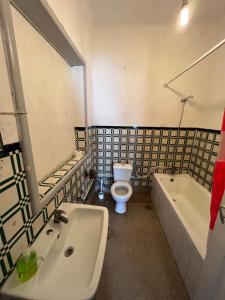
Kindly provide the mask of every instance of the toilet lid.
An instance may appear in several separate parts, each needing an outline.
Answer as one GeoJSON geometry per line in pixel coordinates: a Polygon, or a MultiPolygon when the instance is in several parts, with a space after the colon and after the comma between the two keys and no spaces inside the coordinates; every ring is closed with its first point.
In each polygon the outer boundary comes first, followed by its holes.
{"type": "Polygon", "coordinates": [[[126,182],[122,181],[117,181],[114,183],[113,184],[111,188],[111,193],[114,194],[118,195],[121,199],[126,198],[131,196],[132,192],[132,188],[130,184],[126,182]]]}

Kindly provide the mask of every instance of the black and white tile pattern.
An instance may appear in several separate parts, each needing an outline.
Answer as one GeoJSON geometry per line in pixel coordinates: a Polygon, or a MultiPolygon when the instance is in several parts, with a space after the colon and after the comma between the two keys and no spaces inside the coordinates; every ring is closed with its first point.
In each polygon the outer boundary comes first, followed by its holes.
{"type": "MultiPolygon", "coordinates": [[[[143,175],[147,174],[150,167],[158,167],[156,166],[168,167],[175,166],[178,173],[188,173],[196,179],[201,184],[209,190],[211,190],[212,178],[214,166],[218,150],[220,132],[216,130],[212,130],[192,128],[169,128],[165,127],[157,128],[148,127],[144,128],[122,127],[94,126],[89,129],[89,144],[91,148],[95,166],[98,176],[107,175],[112,175],[112,167],[114,162],[132,162],[134,171],[133,174],[143,175]]],[[[83,149],[81,143],[84,139],[85,135],[84,128],[75,127],[76,145],[77,149],[83,149]]],[[[151,177],[147,180],[138,180],[134,178],[130,182],[135,186],[151,186],[151,177]]],[[[169,170],[160,170],[160,172],[169,172],[169,170]]]]}
{"type": "Polygon", "coordinates": [[[77,146],[76,150],[77,149],[84,151],[85,151],[86,147],[86,134],[85,127],[77,127],[78,130],[75,130],[75,139],[77,146]]]}
{"type": "Polygon", "coordinates": [[[211,192],[213,173],[215,163],[218,152],[219,146],[220,132],[215,130],[216,131],[210,130],[197,130],[194,142],[192,151],[192,155],[190,163],[189,174],[198,182],[205,187],[211,192]]]}
{"type": "MultiPolygon", "coordinates": [[[[33,242],[58,206],[64,201],[82,202],[92,183],[91,179],[85,177],[85,171],[96,169],[99,176],[103,174],[112,175],[112,166],[114,162],[133,162],[134,170],[140,175],[146,174],[150,167],[159,166],[169,167],[175,165],[179,173],[188,173],[207,189],[211,190],[213,172],[219,145],[220,132],[215,130],[183,128],[179,131],[175,128],[144,128],[95,126],[88,129],[88,137],[90,153],[81,165],[76,169],[76,161],[70,160],[63,163],[40,183],[40,193],[42,197],[75,166],[75,170],[67,182],[36,216],[31,216],[30,202],[21,151],[18,144],[0,151],[0,159],[7,171],[1,178],[0,189],[0,282],[4,281],[13,269],[17,258],[24,249],[33,242]]],[[[84,128],[75,128],[76,150],[84,150],[86,141],[84,128]]],[[[137,186],[151,186],[151,177],[150,180],[140,180],[132,179],[132,185],[137,186]]]]}
{"type": "Polygon", "coordinates": [[[88,177],[84,177],[85,170],[90,171],[93,167],[93,162],[91,155],[87,155],[82,163],[77,168],[78,161],[72,159],[63,163],[48,176],[41,181],[40,186],[40,198],[44,197],[46,193],[62,179],[70,170],[74,169],[73,174],[68,181],[39,213],[37,216],[32,217],[29,197],[21,150],[17,144],[16,150],[14,146],[12,151],[4,150],[0,151],[0,158],[1,162],[4,166],[4,172],[1,178],[0,187],[0,264],[1,268],[0,275],[0,283],[5,281],[14,267],[17,259],[22,251],[29,245],[31,245],[51,216],[56,208],[64,201],[70,201],[77,202],[84,201],[86,195],[93,181],[88,177]]]}

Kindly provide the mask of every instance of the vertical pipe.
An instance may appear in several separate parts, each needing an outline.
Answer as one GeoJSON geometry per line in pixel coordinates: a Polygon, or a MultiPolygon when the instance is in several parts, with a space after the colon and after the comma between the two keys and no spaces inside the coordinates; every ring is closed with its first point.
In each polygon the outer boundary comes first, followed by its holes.
{"type": "Polygon", "coordinates": [[[88,111],[87,94],[87,70],[86,63],[83,67],[83,72],[84,88],[84,102],[85,118],[85,129],[86,145],[86,153],[90,152],[89,151],[89,140],[88,123],[88,111]]]}
{"type": "Polygon", "coordinates": [[[180,118],[178,128],[180,129],[183,117],[185,105],[186,104],[186,100],[182,102],[184,103],[183,104],[180,118]]]}
{"type": "Polygon", "coordinates": [[[179,142],[180,130],[182,122],[184,110],[185,108],[186,100],[184,101],[182,101],[182,109],[180,118],[178,126],[177,135],[176,140],[174,146],[174,150],[173,157],[172,168],[175,168],[175,163],[177,150],[179,142]]]}
{"type": "MultiPolygon", "coordinates": [[[[24,98],[20,71],[17,51],[12,18],[9,0],[0,0],[0,21],[2,28],[2,36],[5,53],[9,75],[11,82],[11,87],[13,91],[14,106],[15,112],[26,112],[26,108],[24,98]]],[[[40,201],[39,197],[37,180],[34,163],[28,122],[26,114],[17,114],[17,121],[19,126],[20,140],[22,151],[27,183],[28,183],[28,190],[31,202],[31,207],[33,215],[39,211],[40,207],[40,201]]]]}

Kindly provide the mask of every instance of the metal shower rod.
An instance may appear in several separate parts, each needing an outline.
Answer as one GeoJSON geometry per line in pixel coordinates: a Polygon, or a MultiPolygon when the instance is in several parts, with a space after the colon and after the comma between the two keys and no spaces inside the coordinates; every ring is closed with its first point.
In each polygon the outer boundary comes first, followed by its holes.
{"type": "Polygon", "coordinates": [[[225,39],[222,40],[222,41],[217,44],[203,55],[198,59],[195,61],[184,70],[180,73],[165,83],[164,82],[163,87],[166,87],[175,80],[192,68],[208,56],[219,48],[223,45],[225,44],[225,39]]]}

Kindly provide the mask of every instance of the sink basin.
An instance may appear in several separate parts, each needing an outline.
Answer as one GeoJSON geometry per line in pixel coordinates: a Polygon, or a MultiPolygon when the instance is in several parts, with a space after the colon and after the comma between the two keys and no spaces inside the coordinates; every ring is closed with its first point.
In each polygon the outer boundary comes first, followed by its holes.
{"type": "Polygon", "coordinates": [[[17,274],[16,269],[6,282],[2,289],[3,294],[11,296],[20,297],[23,299],[70,300],[91,299],[94,295],[97,288],[101,273],[104,257],[107,238],[108,224],[108,213],[107,208],[96,206],[77,204],[64,203],[58,208],[65,211],[69,221],[67,224],[61,223],[55,224],[52,219],[50,220],[32,246],[36,250],[39,257],[41,257],[39,269],[35,276],[23,284],[17,278],[17,274]]]}

